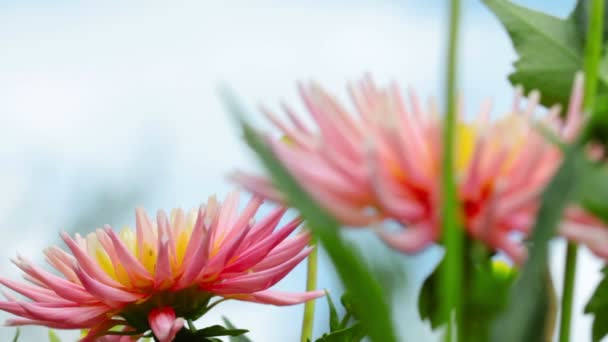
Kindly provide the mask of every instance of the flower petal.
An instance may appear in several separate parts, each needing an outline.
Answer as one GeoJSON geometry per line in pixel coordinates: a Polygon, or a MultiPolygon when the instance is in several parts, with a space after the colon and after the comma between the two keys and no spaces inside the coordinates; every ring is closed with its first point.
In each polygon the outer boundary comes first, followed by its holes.
{"type": "Polygon", "coordinates": [[[184,318],[177,318],[173,309],[168,307],[153,309],[148,316],[149,324],[155,336],[159,342],[172,342],[177,333],[184,325],[184,318]]]}

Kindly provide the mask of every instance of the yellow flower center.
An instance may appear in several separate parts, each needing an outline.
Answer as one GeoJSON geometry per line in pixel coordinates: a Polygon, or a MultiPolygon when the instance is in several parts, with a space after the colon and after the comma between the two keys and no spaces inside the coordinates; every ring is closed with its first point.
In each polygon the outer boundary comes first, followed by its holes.
{"type": "MultiPolygon", "coordinates": [[[[95,259],[104,272],[115,280],[128,287],[134,285],[130,283],[129,275],[125,269],[120,263],[112,260],[99,241],[95,233],[91,233],[86,237],[87,249],[88,254],[95,259]]],[[[146,269],[152,274],[154,274],[156,266],[158,254],[157,245],[146,242],[142,243],[143,252],[139,255],[136,233],[129,227],[124,227],[118,234],[119,239],[124,243],[130,253],[137,258],[146,269]]],[[[171,255],[171,265],[174,272],[179,269],[183,260],[191,235],[194,223],[193,213],[181,225],[175,226],[176,219],[172,214],[171,225],[174,230],[175,237],[174,241],[175,255],[171,255]]],[[[156,224],[152,228],[156,230],[156,224]]],[[[156,237],[159,233],[155,231],[156,237]]]]}
{"type": "Polygon", "coordinates": [[[462,174],[466,171],[473,156],[474,151],[477,138],[477,130],[472,125],[460,122],[456,125],[455,144],[456,149],[455,152],[455,161],[454,166],[456,174],[462,174]]]}

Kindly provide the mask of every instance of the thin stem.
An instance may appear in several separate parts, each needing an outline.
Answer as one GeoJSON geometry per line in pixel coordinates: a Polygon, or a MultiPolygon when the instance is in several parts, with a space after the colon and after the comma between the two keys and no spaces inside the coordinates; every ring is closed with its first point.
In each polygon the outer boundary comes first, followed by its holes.
{"type": "Polygon", "coordinates": [[[201,315],[205,314],[211,310],[213,308],[220,303],[221,303],[227,300],[232,299],[230,298],[226,297],[221,299],[220,299],[214,302],[207,306],[201,315]]]}
{"type": "MultiPolygon", "coordinates": [[[[308,340],[312,340],[312,336],[314,320],[315,306],[315,300],[310,300],[305,304],[301,334],[301,342],[307,342],[308,340]]],[[[306,291],[314,291],[317,286],[317,274],[318,254],[317,247],[316,245],[309,255],[307,261],[307,274],[306,291]]],[[[315,242],[311,240],[311,245],[315,245],[315,242]]]]}
{"type": "Polygon", "coordinates": [[[447,102],[446,115],[444,119],[443,134],[442,192],[442,222],[443,242],[446,250],[444,266],[441,273],[441,301],[443,317],[447,318],[447,324],[446,340],[451,342],[454,332],[459,333],[461,305],[462,279],[462,271],[463,237],[458,225],[457,216],[457,204],[454,180],[454,153],[456,110],[456,78],[457,54],[460,13],[460,0],[451,0],[449,10],[450,15],[447,63],[446,96],[447,102]],[[452,325],[456,324],[456,330],[452,325]]]}
{"type": "Polygon", "coordinates": [[[596,94],[597,92],[598,70],[601,56],[602,44],[604,4],[604,0],[593,0],[588,12],[588,32],[584,58],[585,84],[584,91],[585,89],[584,105],[585,111],[592,111],[595,105],[596,94]]]}
{"type": "Polygon", "coordinates": [[[568,342],[570,339],[570,332],[572,308],[575,286],[576,263],[577,257],[577,245],[568,241],[565,264],[564,281],[561,305],[560,331],[559,342],[568,342]]]}
{"type": "MultiPolygon", "coordinates": [[[[585,79],[584,104],[584,110],[588,113],[593,113],[594,111],[597,88],[598,72],[602,47],[602,42],[604,6],[604,0],[593,0],[587,14],[588,20],[588,32],[585,49],[584,62],[585,79]]],[[[559,340],[561,342],[569,342],[571,329],[572,309],[575,290],[576,266],[578,247],[576,244],[569,242],[567,246],[564,274],[564,279],[561,304],[561,310],[559,340]]]]}
{"type": "Polygon", "coordinates": [[[194,324],[192,320],[190,319],[188,319],[187,322],[188,327],[191,332],[196,332],[197,330],[197,329],[194,324]]]}

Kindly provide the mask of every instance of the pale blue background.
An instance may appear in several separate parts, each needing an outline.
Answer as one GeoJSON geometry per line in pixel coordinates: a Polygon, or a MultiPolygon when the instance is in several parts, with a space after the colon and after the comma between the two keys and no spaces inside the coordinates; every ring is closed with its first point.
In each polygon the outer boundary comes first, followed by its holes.
{"type": "MultiPolygon", "coordinates": [[[[154,212],[157,208],[194,207],[215,191],[222,196],[233,187],[224,176],[236,167],[251,168],[253,159],[215,94],[219,83],[229,83],[251,109],[261,102],[275,108],[281,98],[299,106],[294,81],[314,78],[344,100],[346,83],[370,71],[379,82],[395,79],[404,87],[412,85],[424,96],[441,93],[447,1],[345,1],[192,1],[49,1],[0,1],[0,190],[0,226],[3,236],[0,252],[0,274],[17,278],[16,268],[7,260],[18,253],[41,262],[41,250],[50,243],[58,243],[57,233],[61,230],[86,232],[105,223],[120,227],[133,222],[132,209],[139,204],[154,212]]],[[[509,109],[512,90],[505,77],[515,56],[508,38],[496,19],[477,1],[465,1],[461,56],[461,84],[470,112],[487,96],[495,99],[497,115],[509,109]]],[[[228,315],[239,327],[248,327],[255,341],[297,341],[302,306],[283,308],[229,302],[217,308],[202,323],[217,323],[220,315],[228,315]]],[[[400,313],[395,317],[404,340],[435,340],[428,326],[419,321],[411,296],[438,257],[438,249],[416,258],[396,257],[413,272],[395,304],[400,313]]],[[[580,262],[576,307],[579,311],[597,282],[600,263],[584,252],[580,262]]],[[[519,2],[563,16],[570,11],[574,1],[535,1],[519,2]]],[[[305,269],[302,265],[278,286],[286,290],[302,290],[305,269]]],[[[319,287],[340,291],[324,256],[319,287]]],[[[589,341],[589,318],[575,317],[575,341],[589,341]]],[[[372,235],[351,234],[369,255],[379,247],[372,235]]],[[[326,303],[320,300],[315,330],[318,335],[326,330],[326,303]]],[[[23,331],[23,341],[39,341],[47,331],[29,327],[23,331]]],[[[564,247],[558,242],[554,248],[557,260],[553,266],[558,276],[564,247]]],[[[7,340],[14,330],[0,327],[0,340],[7,340]]],[[[267,127],[260,114],[252,110],[252,119],[267,127]]],[[[75,333],[62,333],[66,341],[75,339],[75,333]]]]}

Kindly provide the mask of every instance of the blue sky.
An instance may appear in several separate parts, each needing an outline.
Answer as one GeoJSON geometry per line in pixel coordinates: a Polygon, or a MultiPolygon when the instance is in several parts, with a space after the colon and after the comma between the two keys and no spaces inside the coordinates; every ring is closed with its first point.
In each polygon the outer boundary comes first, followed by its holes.
{"type": "MultiPolygon", "coordinates": [[[[77,222],[109,223],[120,227],[133,221],[128,214],[134,205],[142,205],[152,212],[159,208],[194,207],[213,193],[224,194],[233,187],[224,176],[236,167],[249,168],[254,161],[216,97],[218,84],[230,84],[252,111],[253,120],[268,128],[255,108],[261,102],[275,109],[280,99],[299,106],[294,82],[314,78],[342,99],[346,99],[345,84],[369,72],[380,82],[396,79],[403,87],[412,86],[423,96],[441,93],[446,23],[446,1],[270,1],[183,1],[169,4],[158,1],[106,1],[102,3],[67,1],[4,1],[0,6],[0,39],[3,43],[0,66],[0,182],[4,194],[0,200],[0,221],[4,233],[0,255],[0,274],[18,275],[7,259],[18,252],[34,259],[49,241],[56,241],[56,232],[65,229],[87,231],[95,227],[70,227],[77,222]],[[126,211],[104,213],[107,202],[125,203],[126,211]],[[96,217],[85,221],[75,219],[84,211],[96,217]]],[[[516,57],[506,34],[492,14],[477,1],[465,1],[460,79],[468,111],[473,111],[485,97],[493,97],[497,116],[508,109],[512,90],[505,77],[516,57]]],[[[229,303],[221,311],[252,330],[252,336],[259,341],[291,340],[298,333],[301,307],[275,308],[229,303]],[[292,332],[270,328],[293,323],[292,332]]],[[[595,281],[597,264],[585,252],[581,260],[586,281],[579,286],[578,305],[582,305],[595,281]]],[[[535,1],[518,2],[559,15],[566,15],[574,4],[570,1],[535,1]]],[[[433,256],[403,259],[403,263],[416,266],[413,287],[430,268],[433,256]]],[[[416,322],[415,310],[398,319],[414,322],[410,332],[429,338],[429,328],[416,322]]],[[[280,285],[284,289],[300,290],[303,273],[302,267],[280,285]]],[[[579,318],[575,325],[576,340],[588,340],[589,319],[579,318]]],[[[330,266],[325,265],[319,286],[336,289],[330,266]]],[[[42,330],[32,329],[25,332],[33,340],[42,330]]],[[[1,328],[0,335],[3,340],[13,331],[1,328]]],[[[561,256],[563,248],[558,242],[554,253],[561,256]]],[[[322,332],[326,325],[319,320],[316,331],[322,332]]],[[[324,313],[324,303],[319,302],[319,312],[324,313]]]]}

